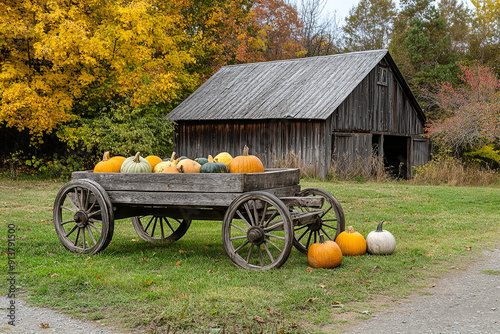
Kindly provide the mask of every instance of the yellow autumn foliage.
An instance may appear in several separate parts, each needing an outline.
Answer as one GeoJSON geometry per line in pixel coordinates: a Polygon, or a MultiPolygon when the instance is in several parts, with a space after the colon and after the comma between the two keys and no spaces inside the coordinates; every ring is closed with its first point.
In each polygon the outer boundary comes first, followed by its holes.
{"type": "Polygon", "coordinates": [[[0,3],[0,46],[3,51],[0,55],[0,122],[20,130],[27,129],[33,134],[38,135],[52,131],[59,125],[78,117],[71,113],[75,103],[87,98],[90,90],[96,99],[103,101],[118,97],[128,96],[132,106],[167,103],[178,97],[179,90],[194,87],[196,80],[184,68],[194,60],[181,46],[185,41],[186,37],[180,24],[180,10],[186,5],[181,1],[141,1],[87,0],[75,2],[57,1],[30,1],[8,0],[0,3]]]}

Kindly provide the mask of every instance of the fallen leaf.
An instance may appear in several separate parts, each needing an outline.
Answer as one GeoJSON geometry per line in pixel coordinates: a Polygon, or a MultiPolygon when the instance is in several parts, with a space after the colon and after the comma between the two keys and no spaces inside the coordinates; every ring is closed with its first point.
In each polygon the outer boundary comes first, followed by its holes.
{"type": "Polygon", "coordinates": [[[138,240],[134,239],[131,239],[131,241],[136,242],[138,240]]]}
{"type": "Polygon", "coordinates": [[[307,268],[306,271],[307,272],[312,272],[312,269],[311,268],[307,268]]]}
{"type": "Polygon", "coordinates": [[[265,323],[265,321],[262,317],[258,316],[254,316],[254,320],[255,320],[260,323],[265,323]]]}
{"type": "Polygon", "coordinates": [[[157,328],[153,320],[152,320],[149,326],[149,329],[155,331],[157,328]]]}
{"type": "Polygon", "coordinates": [[[56,273],[54,273],[49,276],[51,277],[56,277],[60,276],[56,273]]]}
{"type": "Polygon", "coordinates": [[[49,324],[47,323],[40,323],[40,327],[43,328],[48,328],[49,326],[49,324]]]}
{"type": "Polygon", "coordinates": [[[179,266],[181,262],[182,261],[178,261],[175,265],[175,266],[179,266]]]}
{"type": "Polygon", "coordinates": [[[361,269],[359,268],[355,270],[355,273],[359,273],[361,269]]]}

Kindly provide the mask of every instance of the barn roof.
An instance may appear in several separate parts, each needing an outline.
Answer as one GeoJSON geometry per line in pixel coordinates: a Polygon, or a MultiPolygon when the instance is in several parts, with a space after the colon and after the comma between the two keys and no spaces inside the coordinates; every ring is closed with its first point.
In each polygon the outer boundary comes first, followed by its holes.
{"type": "Polygon", "coordinates": [[[419,115],[420,120],[424,122],[425,116],[392,58],[387,50],[374,50],[324,56],[227,66],[223,67],[171,112],[166,118],[174,121],[195,120],[218,120],[245,119],[249,120],[293,118],[298,119],[327,119],[357,86],[384,57],[398,79],[407,96],[419,115]]]}

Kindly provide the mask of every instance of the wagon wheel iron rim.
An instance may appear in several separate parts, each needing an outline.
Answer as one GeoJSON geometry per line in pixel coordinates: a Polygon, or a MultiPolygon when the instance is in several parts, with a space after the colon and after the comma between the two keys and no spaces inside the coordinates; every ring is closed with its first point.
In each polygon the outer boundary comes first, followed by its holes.
{"type": "MultiPolygon", "coordinates": [[[[294,247],[306,254],[311,244],[319,242],[319,235],[322,234],[329,240],[335,241],[336,237],[345,230],[345,219],[343,210],[338,200],[331,194],[325,190],[314,188],[310,188],[302,191],[297,196],[305,196],[321,197],[325,200],[322,208],[323,213],[318,215],[312,223],[305,225],[300,225],[294,226],[294,247]]],[[[300,205],[292,208],[293,211],[298,212],[304,212],[313,211],[309,207],[300,205]]]]}
{"type": "Polygon", "coordinates": [[[102,187],[93,181],[89,180],[75,180],[69,182],[61,188],[55,199],[53,211],[53,219],[56,232],[61,242],[65,248],[72,252],[78,253],[93,254],[100,252],[108,246],[112,238],[114,226],[114,220],[112,212],[111,202],[108,196],[102,187]]]}
{"type": "Polygon", "coordinates": [[[255,270],[266,270],[279,267],[285,263],[290,253],[293,243],[293,230],[292,221],[286,206],[275,196],[267,193],[259,192],[249,192],[239,197],[231,204],[226,212],[223,222],[222,233],[223,242],[226,252],[234,264],[241,268],[255,270]]]}
{"type": "Polygon", "coordinates": [[[150,242],[169,242],[179,240],[186,233],[190,226],[192,220],[183,219],[183,220],[162,216],[149,215],[145,216],[140,216],[132,217],[132,222],[135,230],[139,237],[144,240],[150,242]]]}

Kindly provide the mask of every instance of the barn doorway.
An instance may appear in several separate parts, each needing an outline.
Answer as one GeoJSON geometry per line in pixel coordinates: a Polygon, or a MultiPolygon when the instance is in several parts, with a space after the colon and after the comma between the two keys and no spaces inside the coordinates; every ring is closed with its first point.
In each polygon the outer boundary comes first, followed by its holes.
{"type": "Polygon", "coordinates": [[[383,145],[384,161],[385,166],[387,171],[393,176],[397,178],[402,178],[406,179],[409,178],[409,149],[410,139],[409,137],[401,136],[384,135],[383,145]]]}

